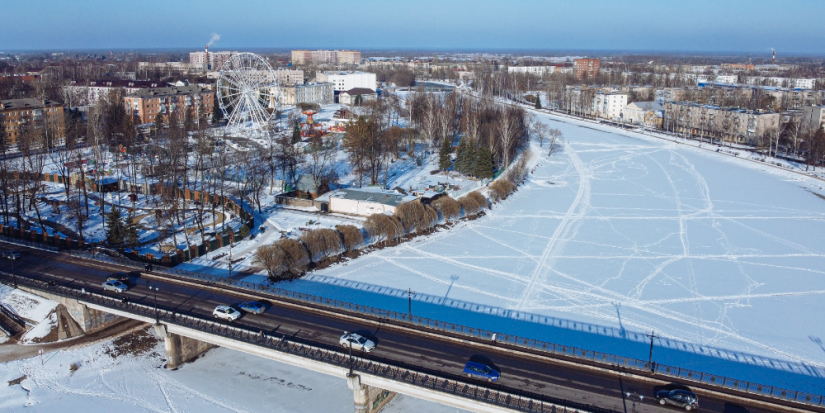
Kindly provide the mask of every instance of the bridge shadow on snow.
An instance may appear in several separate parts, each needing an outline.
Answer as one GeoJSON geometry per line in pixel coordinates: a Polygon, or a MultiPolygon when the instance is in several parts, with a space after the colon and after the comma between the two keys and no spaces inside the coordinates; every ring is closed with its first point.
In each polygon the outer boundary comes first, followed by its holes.
{"type": "MultiPolygon", "coordinates": [[[[641,332],[560,318],[535,314],[420,293],[413,296],[412,311],[414,315],[492,331],[605,353],[647,360],[650,342],[645,332],[641,332]]],[[[825,368],[752,354],[665,338],[659,338],[654,341],[653,359],[658,363],[763,384],[816,394],[825,394],[825,368]]],[[[275,284],[280,288],[405,313],[408,308],[407,290],[311,274],[299,280],[275,284]]],[[[377,332],[363,331],[374,338],[377,332]]]]}

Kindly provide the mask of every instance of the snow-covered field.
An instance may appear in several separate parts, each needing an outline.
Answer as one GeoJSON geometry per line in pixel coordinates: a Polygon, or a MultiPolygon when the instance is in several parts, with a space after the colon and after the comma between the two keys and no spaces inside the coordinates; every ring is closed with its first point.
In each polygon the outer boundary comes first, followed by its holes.
{"type": "Polygon", "coordinates": [[[413,305],[415,314],[596,350],[647,359],[647,332],[661,337],[654,358],[663,363],[825,393],[825,326],[820,319],[825,312],[825,200],[822,181],[722,154],[597,125],[537,115],[563,133],[568,145],[549,159],[542,155],[527,183],[513,197],[494,207],[488,216],[424,238],[367,255],[284,286],[312,293],[406,312],[406,288],[417,292],[413,305]]]}
{"type": "MultiPolygon", "coordinates": [[[[174,371],[163,370],[164,345],[145,333],[125,340],[108,341],[90,346],[45,354],[43,366],[39,357],[0,364],[0,412],[75,412],[84,411],[128,413],[133,412],[279,412],[353,412],[353,395],[345,380],[328,376],[223,348],[213,349],[203,357],[174,371]],[[26,376],[19,384],[7,386],[6,383],[26,376]],[[115,348],[133,348],[133,352],[119,351],[115,348]]],[[[389,413],[422,412],[445,413],[458,411],[440,405],[404,396],[397,396],[384,411],[389,413]]]]}

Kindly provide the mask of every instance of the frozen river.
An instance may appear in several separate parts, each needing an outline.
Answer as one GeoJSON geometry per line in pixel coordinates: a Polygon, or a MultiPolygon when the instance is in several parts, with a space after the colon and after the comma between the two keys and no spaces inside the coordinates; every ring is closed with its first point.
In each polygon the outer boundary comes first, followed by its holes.
{"type": "MultiPolygon", "coordinates": [[[[517,194],[493,208],[486,217],[394,248],[389,248],[320,272],[314,279],[325,283],[299,282],[295,288],[373,306],[406,311],[406,297],[398,292],[411,287],[417,294],[417,314],[501,331],[504,324],[450,308],[444,298],[483,305],[476,312],[514,311],[551,317],[555,320],[607,327],[597,335],[568,335],[528,324],[510,325],[520,335],[609,352],[630,351],[635,357],[647,359],[646,347],[630,346],[624,351],[614,338],[645,343],[643,333],[653,331],[662,338],[696,345],[689,351],[703,353],[712,348],[727,350],[726,358],[754,355],[766,358],[754,363],[788,360],[820,368],[825,367],[825,322],[825,199],[813,180],[802,181],[789,173],[766,172],[763,166],[708,151],[644,136],[563,122],[541,115],[548,124],[563,131],[568,144],[549,159],[543,154],[536,160],[537,168],[517,194]]],[[[691,368],[710,367],[693,362],[691,368]]]]}

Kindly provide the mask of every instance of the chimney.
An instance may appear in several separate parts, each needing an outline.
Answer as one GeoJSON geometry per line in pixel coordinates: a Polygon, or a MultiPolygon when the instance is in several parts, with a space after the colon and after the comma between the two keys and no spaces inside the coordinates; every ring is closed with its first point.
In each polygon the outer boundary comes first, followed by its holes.
{"type": "Polygon", "coordinates": [[[205,66],[207,70],[207,71],[211,69],[209,62],[208,47],[208,43],[205,47],[205,58],[204,56],[205,62],[205,66]]]}
{"type": "Polygon", "coordinates": [[[772,55],[772,64],[775,64],[775,54],[776,56],[775,50],[773,50],[772,55]]]}

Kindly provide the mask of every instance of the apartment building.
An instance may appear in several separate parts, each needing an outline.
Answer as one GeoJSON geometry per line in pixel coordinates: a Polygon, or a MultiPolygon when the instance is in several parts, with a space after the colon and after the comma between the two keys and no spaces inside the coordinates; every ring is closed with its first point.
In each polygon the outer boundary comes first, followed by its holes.
{"type": "Polygon", "coordinates": [[[795,78],[775,77],[753,76],[743,78],[745,84],[752,85],[761,85],[799,89],[804,89],[811,90],[815,88],[817,79],[813,78],[795,78]]]}
{"type": "Polygon", "coordinates": [[[299,84],[283,85],[279,87],[279,93],[275,93],[276,96],[280,96],[280,103],[284,105],[295,105],[298,103],[316,103],[322,105],[334,103],[334,91],[332,83],[309,83],[307,84],[299,84]]]}
{"type": "Polygon", "coordinates": [[[556,68],[553,66],[508,66],[508,73],[527,73],[539,76],[546,74],[552,74],[556,68]]]}
{"type": "Polygon", "coordinates": [[[16,145],[21,135],[25,132],[27,128],[44,129],[48,130],[55,139],[62,139],[64,131],[64,109],[62,104],[48,100],[43,100],[31,98],[0,100],[0,125],[5,131],[6,145],[11,146],[16,145]]]}
{"type": "Polygon", "coordinates": [[[804,133],[809,133],[814,131],[818,128],[825,128],[825,105],[810,105],[808,106],[804,106],[802,110],[801,121],[801,128],[804,133]]]}
{"type": "Polygon", "coordinates": [[[721,70],[727,70],[735,72],[744,71],[753,71],[755,67],[753,64],[739,64],[721,63],[721,70]]]}
{"type": "Polygon", "coordinates": [[[575,59],[573,61],[576,74],[579,79],[586,78],[592,78],[596,77],[599,73],[600,69],[600,59],[583,58],[581,59],[575,59]]]}
{"type": "Polygon", "coordinates": [[[752,111],[736,108],[728,108],[710,105],[702,105],[691,102],[665,102],[664,107],[664,117],[663,128],[669,131],[688,134],[696,136],[710,137],[737,143],[752,143],[759,138],[776,130],[779,126],[780,114],[775,112],[758,110],[752,111]]]}
{"type": "Polygon", "coordinates": [[[239,53],[236,51],[229,51],[209,52],[207,47],[203,52],[190,52],[189,57],[189,63],[193,65],[197,65],[201,66],[203,71],[220,71],[224,63],[230,59],[230,58],[239,53]]]}
{"type": "Polygon", "coordinates": [[[318,71],[316,74],[316,81],[324,83],[332,83],[335,91],[344,91],[356,88],[366,88],[376,90],[377,86],[377,79],[376,74],[367,72],[355,71],[318,71]]]}
{"type": "Polygon", "coordinates": [[[141,89],[131,96],[124,97],[124,105],[140,119],[141,124],[155,123],[158,116],[166,116],[176,110],[183,108],[198,116],[202,110],[207,114],[211,114],[215,103],[215,95],[212,90],[198,86],[177,86],[175,87],[164,87],[141,89]]]}
{"type": "Polygon", "coordinates": [[[317,50],[313,51],[305,50],[293,50],[291,53],[292,59],[292,63],[296,65],[313,63],[320,64],[359,64],[361,61],[361,52],[352,50],[317,50]]]}
{"type": "Polygon", "coordinates": [[[627,105],[627,94],[619,93],[614,93],[596,92],[594,97],[592,110],[594,115],[597,117],[614,120],[620,120],[621,118],[622,109],[627,105]]]}
{"type": "Polygon", "coordinates": [[[275,74],[279,85],[290,85],[303,84],[305,80],[304,77],[304,71],[297,69],[290,69],[280,68],[274,72],[275,74]]]}
{"type": "Polygon", "coordinates": [[[100,99],[107,96],[114,91],[118,89],[122,89],[126,95],[131,95],[143,88],[153,88],[166,86],[166,84],[155,81],[142,81],[109,79],[103,80],[92,80],[83,82],[71,81],[70,84],[63,87],[64,95],[66,100],[65,105],[72,108],[80,106],[93,105],[98,103],[100,99]]]}
{"type": "Polygon", "coordinates": [[[138,71],[156,71],[168,74],[177,74],[200,73],[206,72],[206,70],[203,66],[203,64],[196,64],[185,62],[138,62],[138,71]]]}

